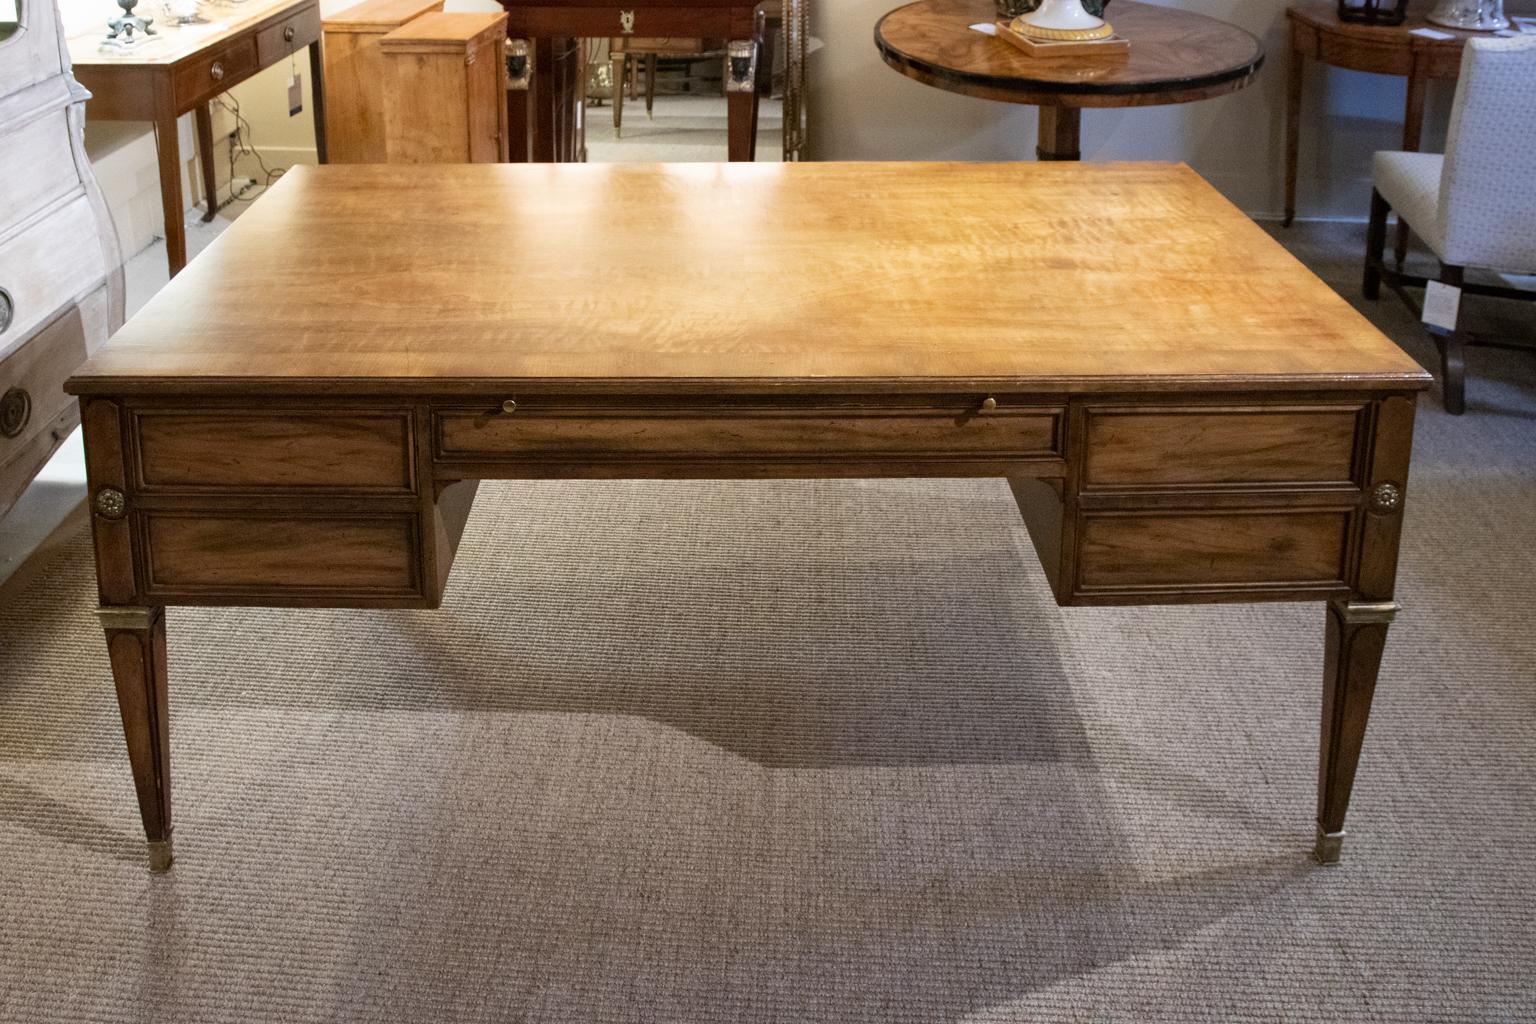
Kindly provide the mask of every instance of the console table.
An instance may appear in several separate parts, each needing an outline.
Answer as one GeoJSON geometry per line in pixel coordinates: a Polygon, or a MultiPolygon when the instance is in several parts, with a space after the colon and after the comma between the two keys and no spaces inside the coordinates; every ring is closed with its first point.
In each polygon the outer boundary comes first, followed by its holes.
{"type": "Polygon", "coordinates": [[[1030,58],[1005,41],[974,30],[972,24],[992,24],[997,18],[996,0],[920,0],[888,12],[875,27],[875,44],[888,66],[929,86],[971,96],[1039,107],[1038,159],[1047,160],[1080,160],[1081,108],[1135,107],[1190,102],[1234,92],[1250,83],[1264,61],[1260,40],[1240,28],[1204,15],[1130,0],[1115,0],[1106,16],[1118,34],[1130,40],[1129,55],[1030,58]]]}
{"type": "Polygon", "coordinates": [[[679,37],[724,39],[749,47],[750,57],[728,63],[726,78],[728,130],[727,160],[753,161],[758,117],[758,97],[755,78],[760,43],[756,7],[759,0],[552,0],[498,0],[508,14],[507,31],[515,52],[521,46],[530,57],[524,75],[515,75],[508,102],[513,161],[533,161],[575,161],[583,158],[579,108],[584,93],[585,61],[570,56],[584,52],[579,39],[617,37],[679,37]]]}
{"type": "MultiPolygon", "coordinates": [[[[1464,32],[1429,23],[1424,15],[1429,3],[1411,5],[1405,23],[1395,26],[1371,25],[1340,21],[1334,0],[1316,0],[1287,8],[1291,50],[1288,74],[1285,163],[1285,226],[1294,221],[1299,153],[1299,130],[1306,57],[1345,69],[1406,77],[1407,88],[1402,147],[1407,151],[1419,150],[1427,81],[1458,78],[1462,51],[1467,39],[1488,33],[1464,32]],[[1449,39],[1434,39],[1412,34],[1421,27],[1448,35],[1449,39]]],[[[1400,234],[1398,262],[1402,262],[1403,241],[1400,234]]]]}
{"type": "Polygon", "coordinates": [[[182,25],[154,25],[158,39],[130,53],[102,52],[99,45],[105,34],[105,13],[101,28],[67,40],[76,77],[92,94],[86,110],[87,120],[149,121],[155,130],[169,271],[174,278],[187,262],[177,118],[190,111],[195,114],[202,179],[209,208],[202,220],[211,221],[216,211],[217,196],[210,101],[244,80],[308,47],[317,158],[326,162],[323,76],[320,53],[321,20],[318,0],[252,0],[245,4],[212,3],[204,5],[204,22],[182,25]]]}
{"type": "Polygon", "coordinates": [[[153,869],[171,865],[172,820],[166,605],[431,608],[440,604],[479,479],[630,478],[1003,477],[1010,483],[1058,603],[1069,606],[1282,600],[1326,602],[1316,854],[1335,860],[1390,620],[1416,400],[1429,375],[1187,167],[1172,164],[793,164],[752,166],[584,165],[331,166],[294,168],[69,380],[81,400],[101,614],[153,869]],[[593,303],[589,281],[602,280],[623,303],[593,303]],[[207,295],[221,296],[221,316],[208,317],[207,295]]]}

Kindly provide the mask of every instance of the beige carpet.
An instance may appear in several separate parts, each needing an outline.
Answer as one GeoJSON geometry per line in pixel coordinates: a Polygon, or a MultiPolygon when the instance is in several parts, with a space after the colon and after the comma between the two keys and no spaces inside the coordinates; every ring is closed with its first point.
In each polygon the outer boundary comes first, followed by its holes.
{"type": "MultiPolygon", "coordinates": [[[[1464,419],[1425,400],[1407,516],[1401,599],[1340,868],[1310,863],[1323,612],[1319,606],[1057,610],[1003,485],[993,482],[494,484],[482,489],[444,610],[433,613],[171,611],[178,866],[168,877],[149,877],[81,539],[0,615],[0,1020],[79,1021],[881,1021],[1518,1021],[1536,1018],[1536,638],[1536,359],[1478,352],[1464,419]]],[[[1323,272],[1353,283],[1356,228],[1287,232],[1323,272]]],[[[1384,300],[1374,311],[1419,356],[1428,352],[1399,306],[1384,300]]],[[[1514,307],[1484,317],[1497,330],[1531,313],[1514,307]]]]}

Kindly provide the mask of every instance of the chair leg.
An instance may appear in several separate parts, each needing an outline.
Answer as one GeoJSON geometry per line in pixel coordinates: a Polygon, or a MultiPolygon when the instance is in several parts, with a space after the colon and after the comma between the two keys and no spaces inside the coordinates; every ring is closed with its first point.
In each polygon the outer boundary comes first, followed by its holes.
{"type": "Polygon", "coordinates": [[[1362,290],[1365,298],[1376,301],[1380,297],[1381,268],[1384,257],[1388,214],[1391,206],[1374,188],[1372,192],[1362,290]]]}
{"type": "Polygon", "coordinates": [[[1409,245],[1410,231],[1410,226],[1399,214],[1394,251],[1395,268],[1401,272],[1404,266],[1409,245]]]}
{"type": "Polygon", "coordinates": [[[646,58],[645,79],[645,94],[646,112],[648,118],[652,116],[654,102],[657,65],[657,54],[648,54],[646,58]]]}
{"type": "MultiPolygon", "coordinates": [[[[1459,323],[1461,316],[1458,308],[1457,323],[1452,331],[1434,335],[1441,358],[1443,400],[1446,411],[1453,415],[1463,415],[1465,407],[1465,359],[1466,337],[1459,323]]],[[[1461,289],[1464,279],[1464,270],[1461,266],[1442,265],[1440,281],[1461,289]]]]}

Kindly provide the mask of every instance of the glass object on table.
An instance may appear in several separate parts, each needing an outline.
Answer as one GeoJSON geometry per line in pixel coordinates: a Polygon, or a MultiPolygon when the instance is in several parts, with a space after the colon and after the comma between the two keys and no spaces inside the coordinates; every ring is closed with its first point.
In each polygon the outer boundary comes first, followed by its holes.
{"type": "Polygon", "coordinates": [[[1510,23],[1504,12],[1503,0],[1441,0],[1428,16],[1428,20],[1435,24],[1468,31],[1495,31],[1508,28],[1510,23]]]}

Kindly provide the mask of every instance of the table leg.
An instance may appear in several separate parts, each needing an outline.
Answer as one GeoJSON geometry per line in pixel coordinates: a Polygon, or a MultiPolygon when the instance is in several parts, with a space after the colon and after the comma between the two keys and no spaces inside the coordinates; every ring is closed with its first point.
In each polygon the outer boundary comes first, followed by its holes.
{"type": "Polygon", "coordinates": [[[657,65],[657,54],[646,54],[645,85],[645,102],[647,118],[651,118],[653,114],[657,65]]]}
{"type": "Polygon", "coordinates": [[[1337,598],[1328,605],[1325,647],[1325,668],[1315,857],[1324,864],[1338,862],[1345,832],[1343,828],[1389,626],[1398,608],[1394,602],[1365,602],[1337,598]]]}
{"type": "MultiPolygon", "coordinates": [[[[750,68],[740,75],[732,67],[731,57],[726,57],[725,84],[728,107],[728,160],[750,162],[754,160],[759,104],[756,82],[755,63],[760,54],[760,41],[755,37],[748,41],[751,47],[750,68]]],[[[728,42],[728,53],[731,46],[741,46],[742,40],[728,42]]]]}
{"type": "Polygon", "coordinates": [[[532,110],[533,134],[531,149],[531,161],[545,163],[556,162],[555,136],[555,99],[554,95],[556,80],[554,72],[556,49],[554,40],[547,38],[539,38],[533,41],[534,61],[532,92],[532,110]]]}
{"type": "Polygon", "coordinates": [[[1039,107],[1039,127],[1037,149],[1037,159],[1044,161],[1077,161],[1081,159],[1080,142],[1081,108],[1047,105],[1039,107]]]}
{"type": "Polygon", "coordinates": [[[1285,194],[1283,226],[1289,227],[1294,222],[1299,156],[1299,134],[1305,70],[1305,54],[1299,49],[1291,49],[1287,85],[1285,160],[1285,194]]]}
{"type": "Polygon", "coordinates": [[[614,134],[616,140],[621,136],[623,107],[624,101],[624,80],[627,62],[623,52],[611,54],[611,59],[613,87],[613,94],[612,98],[614,134]]]}
{"type": "MultiPolygon", "coordinates": [[[[1419,51],[1417,47],[1411,47],[1410,69],[1408,73],[1402,146],[1404,151],[1417,152],[1420,147],[1424,114],[1427,79],[1419,70],[1419,51]]],[[[1409,243],[1410,225],[1399,216],[1394,251],[1395,264],[1399,270],[1404,266],[1409,243]]]]}
{"type": "Polygon", "coordinates": [[[163,111],[154,122],[157,149],[167,256],[170,276],[174,277],[185,266],[187,258],[177,122],[175,112],[163,111]]]}
{"type": "Polygon", "coordinates": [[[150,871],[165,872],[173,861],[167,656],[163,608],[107,606],[100,610],[133,777],[148,845],[150,871]]]}
{"type": "Polygon", "coordinates": [[[214,144],[210,104],[199,104],[194,110],[198,149],[198,156],[205,195],[206,211],[201,218],[202,223],[211,222],[216,215],[218,207],[217,196],[217,187],[214,160],[214,144]]]}
{"type": "Polygon", "coordinates": [[[319,39],[308,46],[311,77],[311,93],[313,109],[314,131],[318,164],[328,164],[328,151],[325,104],[323,62],[319,39]]]}

